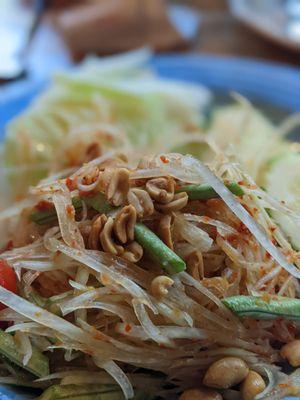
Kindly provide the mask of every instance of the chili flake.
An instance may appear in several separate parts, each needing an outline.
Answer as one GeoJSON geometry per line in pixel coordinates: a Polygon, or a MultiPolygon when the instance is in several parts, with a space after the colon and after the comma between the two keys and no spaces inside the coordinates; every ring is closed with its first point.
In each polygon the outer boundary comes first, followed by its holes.
{"type": "Polygon", "coordinates": [[[279,386],[279,387],[283,389],[286,388],[290,387],[289,386],[289,384],[285,383],[281,383],[277,385],[279,386]]]}
{"type": "Polygon", "coordinates": [[[75,213],[74,208],[72,205],[68,204],[66,207],[66,212],[69,218],[73,217],[75,213]]]}
{"type": "Polygon", "coordinates": [[[70,191],[75,190],[76,188],[76,186],[74,180],[69,177],[66,180],[66,185],[70,191]]]}
{"type": "Polygon", "coordinates": [[[160,156],[161,161],[166,164],[170,162],[169,161],[166,157],[162,155],[163,156],[160,156]]]}

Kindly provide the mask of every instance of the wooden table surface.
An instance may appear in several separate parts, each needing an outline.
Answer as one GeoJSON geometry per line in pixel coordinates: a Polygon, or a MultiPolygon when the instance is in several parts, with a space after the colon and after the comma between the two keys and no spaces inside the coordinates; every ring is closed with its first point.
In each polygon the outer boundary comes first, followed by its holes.
{"type": "Polygon", "coordinates": [[[300,53],[294,52],[285,48],[266,39],[246,27],[235,19],[230,13],[225,0],[185,0],[185,4],[188,4],[200,10],[202,17],[202,22],[198,36],[196,39],[192,50],[198,52],[202,52],[223,55],[229,55],[247,57],[251,57],[290,64],[296,66],[300,66],[300,53]]]}
{"type": "MultiPolygon", "coordinates": [[[[226,0],[170,0],[170,3],[177,3],[187,5],[196,9],[201,14],[201,22],[199,31],[192,44],[184,51],[189,52],[205,53],[226,56],[234,56],[249,57],[279,62],[296,66],[300,66],[300,52],[294,52],[285,48],[266,39],[245,26],[230,14],[226,0]]],[[[62,49],[59,49],[59,57],[62,57],[62,49]]],[[[53,50],[55,54],[55,45],[53,45],[53,50]]]]}

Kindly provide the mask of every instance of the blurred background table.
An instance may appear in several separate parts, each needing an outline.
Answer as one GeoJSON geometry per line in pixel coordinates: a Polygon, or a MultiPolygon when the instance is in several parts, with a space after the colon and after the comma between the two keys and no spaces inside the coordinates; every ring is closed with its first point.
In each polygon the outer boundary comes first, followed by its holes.
{"type": "Polygon", "coordinates": [[[185,0],[185,4],[188,4],[201,11],[201,24],[198,35],[193,46],[193,51],[227,56],[228,55],[233,56],[252,57],[272,61],[280,62],[300,66],[300,53],[295,52],[282,47],[260,36],[238,21],[235,17],[230,14],[227,1],[223,0],[185,0]]]}
{"type": "MultiPolygon", "coordinates": [[[[52,8],[44,15],[38,28],[32,44],[26,54],[26,71],[30,71],[28,75],[35,80],[47,79],[56,69],[64,68],[72,63],[71,52],[74,59],[78,60],[84,55],[100,48],[100,54],[109,54],[108,49],[112,53],[126,49],[126,45],[130,42],[131,48],[142,46],[146,43],[155,43],[155,47],[161,51],[175,51],[242,57],[253,58],[279,62],[295,66],[300,66],[300,46],[298,52],[279,45],[259,35],[237,20],[230,12],[229,1],[221,0],[128,0],[92,0],[84,2],[80,0],[51,0],[52,8]],[[183,38],[169,21],[168,12],[165,6],[173,4],[187,6],[194,10],[191,14],[200,20],[199,29],[192,34],[193,39],[189,42],[183,38]],[[83,10],[86,4],[90,5],[101,3],[99,17],[94,18],[93,9],[87,12],[83,10]],[[66,4],[72,7],[65,10],[62,6],[66,4]],[[60,31],[62,35],[58,35],[54,26],[60,31]],[[116,9],[107,12],[113,5],[116,9]],[[80,11],[77,10],[79,4],[80,11]]],[[[2,49],[9,46],[9,37],[1,36],[1,17],[5,19],[5,5],[22,4],[26,6],[39,0],[0,0],[0,36],[2,45],[0,51],[0,68],[3,64],[2,49]]],[[[176,17],[188,29],[190,21],[184,13],[176,17]]],[[[23,10],[15,13],[17,18],[16,29],[24,16],[23,10]]],[[[1,90],[3,94],[3,85],[1,90]]]]}

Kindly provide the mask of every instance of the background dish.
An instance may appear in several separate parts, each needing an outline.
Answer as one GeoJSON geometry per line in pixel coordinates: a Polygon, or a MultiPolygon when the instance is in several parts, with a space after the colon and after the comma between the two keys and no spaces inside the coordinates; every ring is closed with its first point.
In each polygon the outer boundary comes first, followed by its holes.
{"type": "MultiPolygon", "coordinates": [[[[274,119],[280,119],[289,113],[300,111],[300,70],[296,68],[256,61],[234,58],[224,58],[209,56],[187,55],[155,56],[151,62],[153,67],[162,76],[196,83],[201,83],[213,90],[216,95],[216,102],[221,103],[231,100],[228,94],[231,90],[238,92],[251,100],[274,119]]],[[[38,93],[45,87],[47,83],[25,83],[16,85],[14,90],[3,95],[0,104],[1,111],[0,120],[0,137],[3,137],[5,124],[13,117],[23,110],[38,93]]],[[[0,387],[0,400],[13,400],[30,399],[35,397],[19,389],[15,391],[6,387],[0,387]]]]}
{"type": "MultiPolygon", "coordinates": [[[[150,64],[163,76],[205,85],[214,91],[219,102],[228,101],[230,92],[235,91],[245,96],[262,108],[274,118],[279,118],[290,112],[300,111],[300,69],[293,67],[278,64],[232,57],[203,56],[199,55],[175,55],[155,56],[150,64]]],[[[3,92],[0,101],[1,112],[0,117],[0,138],[4,133],[4,128],[6,123],[25,108],[36,95],[46,86],[46,82],[27,82],[14,84],[13,88],[3,92]]]]}

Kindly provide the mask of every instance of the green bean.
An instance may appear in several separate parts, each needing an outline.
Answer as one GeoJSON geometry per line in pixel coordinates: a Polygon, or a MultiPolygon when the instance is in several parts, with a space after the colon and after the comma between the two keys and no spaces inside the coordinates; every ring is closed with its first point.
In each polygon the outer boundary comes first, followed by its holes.
{"type": "Polygon", "coordinates": [[[92,196],[90,196],[82,198],[87,206],[87,207],[92,208],[97,211],[97,212],[106,214],[112,211],[113,207],[108,203],[103,193],[99,192],[98,193],[92,196]]]}
{"type": "Polygon", "coordinates": [[[300,299],[286,298],[288,297],[273,296],[266,300],[261,297],[255,296],[234,296],[223,299],[223,303],[232,311],[240,317],[249,317],[264,320],[270,320],[278,318],[284,318],[288,320],[300,320],[300,299]]]}
{"type": "Polygon", "coordinates": [[[33,290],[27,295],[26,296],[23,292],[23,297],[27,298],[30,302],[35,304],[42,308],[46,309],[47,310],[56,315],[61,316],[61,310],[58,304],[59,303],[54,302],[47,298],[43,297],[33,290]]]}
{"type": "Polygon", "coordinates": [[[50,210],[44,211],[34,211],[34,212],[30,214],[29,219],[39,225],[44,225],[52,222],[56,220],[57,218],[56,212],[54,208],[54,206],[52,210],[52,207],[50,210]]]}
{"type": "MultiPolygon", "coordinates": [[[[51,386],[47,389],[44,392],[37,400],[59,400],[61,399],[68,400],[124,400],[124,396],[119,386],[114,385],[94,384],[88,384],[74,385],[71,384],[67,385],[55,385],[51,386]]],[[[154,399],[154,397],[141,391],[135,391],[135,395],[131,400],[150,400],[154,399]]]]}
{"type": "Polygon", "coordinates": [[[33,350],[32,355],[30,359],[26,365],[23,365],[23,356],[20,352],[16,343],[15,342],[14,337],[10,334],[0,330],[0,353],[11,362],[28,371],[35,376],[40,377],[47,376],[49,373],[49,362],[47,357],[37,349],[33,345],[33,350]]]}
{"type": "MultiPolygon", "coordinates": [[[[57,214],[54,205],[48,210],[39,211],[37,210],[33,211],[31,215],[29,216],[30,220],[36,223],[37,224],[42,225],[50,223],[56,220],[57,220],[57,214]]],[[[76,197],[72,199],[72,203],[74,207],[76,212],[80,211],[82,208],[82,200],[80,197],[76,197]]]]}
{"type": "Polygon", "coordinates": [[[83,385],[54,385],[45,390],[43,394],[37,400],[57,400],[62,399],[66,400],[70,399],[79,400],[123,400],[124,396],[120,388],[114,385],[88,384],[83,385]]]}
{"type": "Polygon", "coordinates": [[[186,266],[185,262],[175,253],[167,246],[147,227],[141,223],[137,223],[135,226],[135,239],[144,249],[150,258],[152,259],[160,265],[171,274],[177,273],[185,270],[186,266]]]}
{"type": "MultiPolygon", "coordinates": [[[[92,196],[82,197],[75,197],[72,199],[72,203],[75,209],[75,212],[78,212],[82,210],[82,201],[87,205],[87,207],[92,208],[100,213],[107,213],[113,209],[107,202],[105,198],[104,194],[100,192],[92,196]]],[[[57,216],[56,211],[54,206],[49,209],[50,210],[40,211],[36,210],[30,215],[29,219],[39,225],[44,225],[53,222],[57,220],[57,216]]]]}
{"type": "MultiPolygon", "coordinates": [[[[211,186],[207,184],[200,184],[198,185],[189,185],[181,187],[175,191],[178,193],[181,192],[186,192],[190,200],[206,200],[219,197],[219,196],[211,186]]],[[[237,196],[243,196],[244,192],[240,185],[234,182],[225,185],[231,192],[237,196]]]]}

